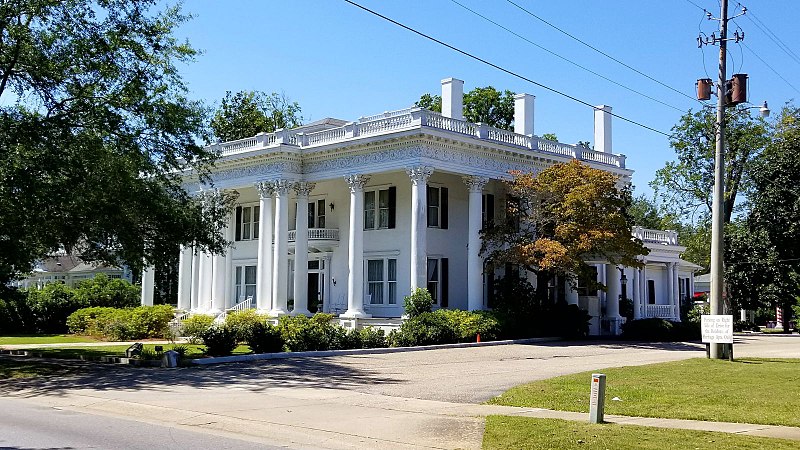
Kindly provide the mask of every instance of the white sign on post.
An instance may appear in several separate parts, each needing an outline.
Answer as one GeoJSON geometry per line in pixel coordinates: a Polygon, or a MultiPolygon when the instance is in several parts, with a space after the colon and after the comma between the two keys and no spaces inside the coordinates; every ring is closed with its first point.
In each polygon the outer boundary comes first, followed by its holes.
{"type": "Polygon", "coordinates": [[[701,324],[702,342],[707,343],[733,343],[733,315],[701,315],[701,324]]]}

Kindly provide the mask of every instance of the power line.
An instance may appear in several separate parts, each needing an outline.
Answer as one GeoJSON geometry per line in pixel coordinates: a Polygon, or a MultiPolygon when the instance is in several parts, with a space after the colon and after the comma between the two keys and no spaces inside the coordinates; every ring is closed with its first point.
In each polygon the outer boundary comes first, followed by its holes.
{"type": "Polygon", "coordinates": [[[536,47],[581,69],[629,91],[658,103],[681,112],[685,112],[685,110],[672,105],[629,87],[622,84],[565,57],[538,44],[495,21],[455,0],[450,1],[477,16],[482,18],[487,21],[536,47]]]}
{"type": "Polygon", "coordinates": [[[574,40],[615,62],[660,85],[694,101],[701,102],[694,97],[693,97],[649,75],[648,75],[601,50],[573,35],[542,18],[511,0],[506,0],[506,1],[524,12],[574,40]]]}
{"type": "MultiPolygon", "coordinates": [[[[567,98],[596,110],[595,106],[585,101],[561,91],[538,82],[484,59],[424,33],[359,4],[350,0],[343,0],[345,2],[418,35],[439,44],[463,55],[499,70],[512,76],[523,80],[549,91],[567,98]]],[[[617,118],[643,128],[668,137],[672,135],[615,113],[609,112],[610,115],[617,118]]]]}
{"type": "Polygon", "coordinates": [[[687,2],[701,10],[705,12],[707,9],[700,6],[698,4],[691,0],[686,0],[687,2]]]}
{"type": "MultiPolygon", "coordinates": [[[[769,27],[748,9],[748,14],[745,16],[770,39],[774,42],[779,49],[780,49],[796,62],[800,65],[800,57],[773,32],[769,28],[769,27]]],[[[739,2],[739,6],[742,6],[739,2]]]]}
{"type": "Polygon", "coordinates": [[[799,93],[800,91],[770,65],[757,53],[753,50],[745,43],[741,41],[741,44],[757,58],[767,67],[786,83],[786,84],[799,93]]]}

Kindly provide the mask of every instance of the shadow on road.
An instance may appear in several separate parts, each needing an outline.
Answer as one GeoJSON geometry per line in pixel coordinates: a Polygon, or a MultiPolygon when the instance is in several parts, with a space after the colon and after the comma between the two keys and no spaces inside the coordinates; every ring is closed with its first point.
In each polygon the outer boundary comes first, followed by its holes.
{"type": "Polygon", "coordinates": [[[30,397],[40,395],[59,395],[73,389],[114,390],[172,390],[176,387],[183,386],[199,389],[232,386],[257,392],[270,388],[294,386],[329,389],[344,389],[367,385],[396,383],[400,381],[381,376],[376,372],[336,363],[332,358],[305,358],[230,364],[213,366],[167,369],[141,368],[136,367],[63,362],[58,364],[60,370],[50,370],[47,376],[5,380],[0,385],[0,396],[30,397]]]}

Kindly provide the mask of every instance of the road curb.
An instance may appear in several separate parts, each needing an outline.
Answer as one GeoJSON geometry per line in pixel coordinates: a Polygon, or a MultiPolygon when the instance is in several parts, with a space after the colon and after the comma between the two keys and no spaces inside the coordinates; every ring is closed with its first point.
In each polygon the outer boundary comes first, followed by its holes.
{"type": "Polygon", "coordinates": [[[365,349],[332,350],[322,351],[290,352],[253,354],[218,357],[192,359],[188,361],[195,365],[206,365],[280,359],[360,355],[396,353],[458,348],[463,348],[538,343],[559,341],[563,339],[554,337],[546,337],[542,338],[529,338],[525,339],[478,342],[433,345],[410,347],[396,347],[365,349]]]}

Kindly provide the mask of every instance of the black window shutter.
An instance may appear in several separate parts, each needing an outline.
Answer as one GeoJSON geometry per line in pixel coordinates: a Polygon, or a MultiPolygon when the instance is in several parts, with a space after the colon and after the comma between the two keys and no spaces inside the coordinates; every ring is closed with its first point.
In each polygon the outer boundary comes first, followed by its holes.
{"type": "Polygon", "coordinates": [[[441,294],[440,305],[443,309],[448,307],[449,276],[449,263],[448,258],[441,258],[441,294]]]}
{"type": "Polygon", "coordinates": [[[240,206],[236,207],[236,215],[235,236],[235,240],[240,242],[241,238],[241,232],[242,232],[241,228],[242,214],[242,208],[243,207],[240,206]]]}
{"type": "Polygon", "coordinates": [[[388,188],[389,193],[388,194],[389,209],[388,228],[393,229],[396,225],[396,187],[393,186],[388,188]]]}
{"type": "Polygon", "coordinates": [[[441,214],[440,227],[442,229],[448,229],[448,188],[443,187],[439,189],[441,194],[440,205],[441,214]]]}
{"type": "Polygon", "coordinates": [[[495,277],[493,268],[488,270],[485,274],[486,278],[487,290],[487,308],[494,308],[495,288],[495,277]]]}
{"type": "Polygon", "coordinates": [[[486,214],[486,218],[487,223],[485,225],[487,228],[492,226],[494,224],[495,210],[495,196],[492,194],[487,194],[486,199],[486,205],[487,209],[486,214]]]}

